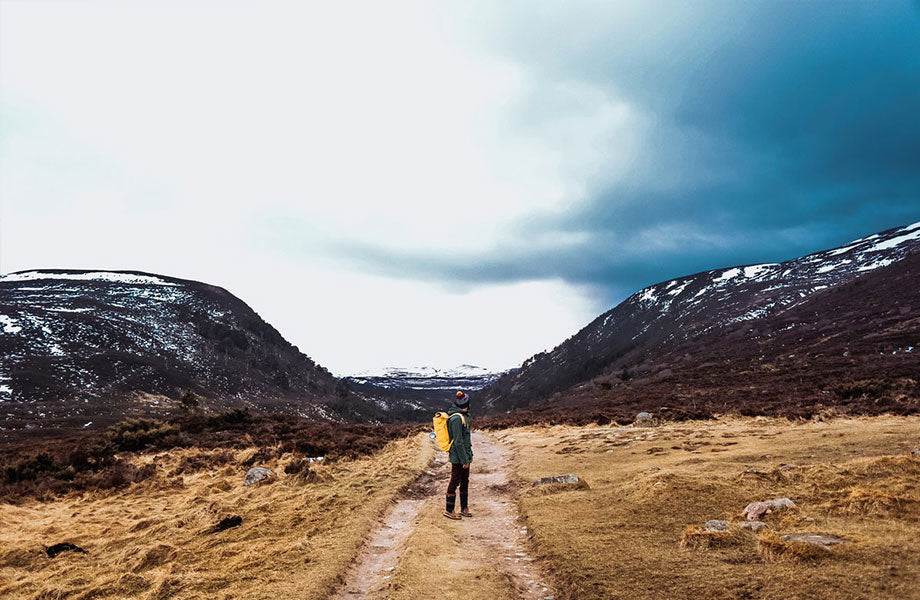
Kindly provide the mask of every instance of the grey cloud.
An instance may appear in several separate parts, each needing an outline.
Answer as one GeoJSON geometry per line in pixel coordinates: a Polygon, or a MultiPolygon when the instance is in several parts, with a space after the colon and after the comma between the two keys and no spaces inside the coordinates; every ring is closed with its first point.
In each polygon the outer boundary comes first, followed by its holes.
{"type": "MultiPolygon", "coordinates": [[[[547,87],[575,82],[597,87],[651,115],[654,121],[644,148],[625,177],[596,187],[587,201],[562,217],[537,214],[510,231],[507,243],[476,255],[452,256],[383,251],[369,244],[338,247],[341,254],[371,270],[404,277],[472,284],[555,278],[593,287],[612,303],[641,287],[661,280],[720,266],[781,260],[840,244],[875,231],[920,220],[920,14],[914,3],[802,2],[667,2],[561,5],[555,9],[535,10],[530,3],[492,5],[470,20],[485,47],[521,64],[547,87]],[[527,241],[574,233],[582,234],[579,244],[531,245],[527,241]]],[[[559,108],[535,95],[516,107],[513,128],[522,131],[552,117],[559,108]]]]}

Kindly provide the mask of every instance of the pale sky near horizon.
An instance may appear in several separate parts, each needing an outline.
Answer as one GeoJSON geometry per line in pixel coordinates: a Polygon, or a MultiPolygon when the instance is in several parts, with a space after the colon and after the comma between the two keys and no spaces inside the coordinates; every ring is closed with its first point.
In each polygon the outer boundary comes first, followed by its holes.
{"type": "Polygon", "coordinates": [[[514,367],[534,353],[553,347],[632,292],[657,281],[709,268],[789,258],[920,219],[920,129],[914,112],[920,98],[918,11],[909,1],[852,5],[702,2],[447,3],[427,2],[133,2],[0,0],[0,273],[36,268],[132,269],[222,285],[245,301],[303,351],[338,375],[393,365],[514,367]]]}

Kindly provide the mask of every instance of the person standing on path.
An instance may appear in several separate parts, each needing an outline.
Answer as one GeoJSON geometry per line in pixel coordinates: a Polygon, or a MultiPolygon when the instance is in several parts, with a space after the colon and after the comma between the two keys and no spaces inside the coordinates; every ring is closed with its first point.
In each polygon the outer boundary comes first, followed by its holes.
{"type": "Polygon", "coordinates": [[[451,519],[458,520],[462,517],[472,517],[472,513],[468,509],[468,490],[470,466],[473,456],[470,433],[470,426],[468,414],[469,408],[469,398],[463,391],[457,391],[455,400],[448,411],[448,431],[451,442],[449,453],[449,460],[451,464],[451,475],[446,496],[446,509],[443,516],[451,519]],[[459,485],[460,507],[459,515],[455,514],[456,494],[459,485]]]}

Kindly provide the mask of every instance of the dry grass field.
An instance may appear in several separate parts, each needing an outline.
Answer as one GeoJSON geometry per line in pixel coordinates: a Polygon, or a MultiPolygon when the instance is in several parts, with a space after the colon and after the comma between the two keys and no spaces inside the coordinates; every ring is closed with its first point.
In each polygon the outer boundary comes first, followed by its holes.
{"type": "Polygon", "coordinates": [[[309,480],[284,471],[295,460],[292,452],[267,452],[264,464],[278,475],[274,482],[244,488],[242,463],[258,449],[190,448],[126,455],[131,461],[153,465],[155,475],[125,488],[71,492],[46,502],[26,497],[0,507],[0,597],[15,599],[221,599],[329,599],[396,494],[428,469],[428,484],[414,484],[405,498],[421,503],[421,512],[401,525],[410,529],[386,571],[385,596],[397,600],[428,599],[438,589],[460,589],[469,598],[545,597],[540,586],[527,586],[526,578],[546,580],[556,598],[703,599],[920,599],[920,456],[911,452],[920,445],[920,417],[879,417],[794,422],[760,417],[622,427],[529,426],[491,432],[490,439],[479,438],[479,461],[471,482],[473,520],[449,521],[440,516],[445,471],[432,474],[433,445],[421,434],[398,439],[372,455],[315,465],[309,480]],[[789,496],[799,509],[765,516],[769,529],[756,533],[740,529],[741,511],[749,502],[789,496]],[[830,533],[847,541],[826,549],[783,540],[786,533],[830,533]],[[569,473],[581,476],[588,485],[529,486],[534,478],[569,473]],[[67,541],[87,549],[87,554],[68,552],[49,559],[45,547],[67,541]],[[216,533],[210,531],[220,518],[241,515],[243,525],[216,533]],[[728,532],[703,531],[702,525],[711,518],[730,521],[728,532]],[[521,486],[507,483],[512,469],[521,486]],[[533,566],[515,576],[514,565],[533,566]],[[516,522],[515,501],[524,522],[516,522]]]}
{"type": "Polygon", "coordinates": [[[176,449],[135,459],[156,464],[156,476],[119,491],[96,491],[82,495],[71,494],[46,502],[30,500],[16,504],[0,504],[0,594],[1,598],[42,600],[126,598],[165,599],[327,599],[373,524],[396,494],[424,469],[432,457],[431,445],[420,434],[392,442],[376,454],[352,460],[344,459],[317,467],[310,482],[284,472],[284,466],[292,460],[291,453],[262,462],[279,476],[273,483],[242,486],[246,468],[238,465],[253,449],[232,451],[233,460],[224,465],[177,473],[181,465],[200,459],[200,449],[176,449]],[[51,560],[43,551],[46,546],[65,541],[80,545],[88,554],[66,552],[51,560]],[[208,532],[222,517],[241,515],[243,525],[217,533],[208,532]]]}
{"type": "Polygon", "coordinates": [[[516,450],[516,473],[524,483],[548,475],[574,473],[587,481],[588,489],[523,487],[518,502],[532,534],[531,547],[571,598],[674,599],[920,599],[920,457],[911,451],[920,445],[920,417],[882,417],[800,422],[761,418],[728,418],[715,421],[673,423],[650,427],[522,427],[495,433],[516,450]],[[771,528],[757,534],[738,529],[742,511],[749,502],[789,496],[799,509],[765,517],[771,528]],[[784,541],[780,535],[801,532],[835,534],[848,542],[825,549],[784,541]],[[711,518],[731,521],[729,532],[701,532],[702,525],[711,518]]]}

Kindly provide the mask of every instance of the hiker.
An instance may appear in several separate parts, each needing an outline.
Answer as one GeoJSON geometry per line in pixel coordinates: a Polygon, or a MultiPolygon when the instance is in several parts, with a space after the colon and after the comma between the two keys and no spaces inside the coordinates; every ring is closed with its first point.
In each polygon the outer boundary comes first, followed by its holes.
{"type": "Polygon", "coordinates": [[[449,460],[451,464],[451,475],[446,496],[446,509],[443,515],[448,518],[458,520],[462,517],[472,517],[472,513],[468,509],[468,490],[470,466],[473,456],[471,444],[469,420],[468,416],[469,406],[469,398],[463,391],[458,391],[451,407],[447,412],[450,416],[448,420],[448,431],[452,442],[449,452],[449,460]],[[459,484],[460,508],[459,515],[455,515],[456,492],[459,484]]]}

